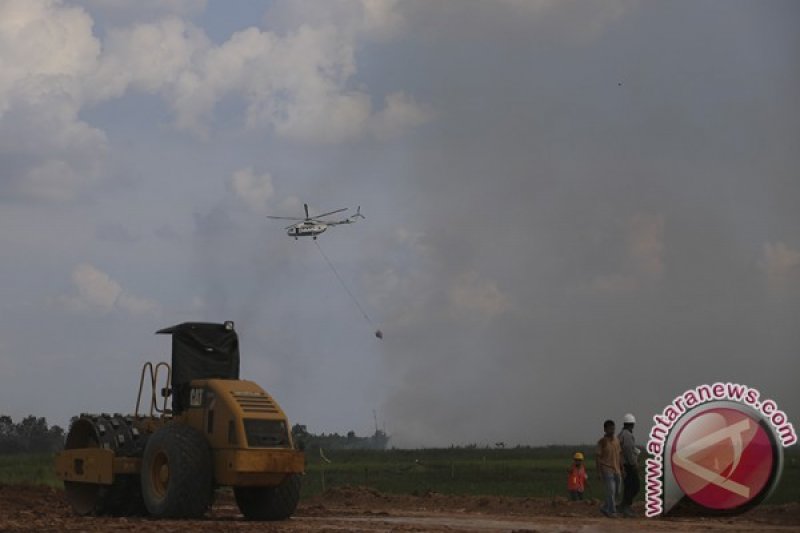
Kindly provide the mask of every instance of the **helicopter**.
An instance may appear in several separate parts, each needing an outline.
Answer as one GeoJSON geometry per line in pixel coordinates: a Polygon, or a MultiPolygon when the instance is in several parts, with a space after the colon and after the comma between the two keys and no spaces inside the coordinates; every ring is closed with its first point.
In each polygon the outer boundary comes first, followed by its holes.
{"type": "Polygon", "coordinates": [[[328,227],[354,223],[359,218],[363,219],[366,217],[360,213],[360,206],[358,206],[356,213],[347,218],[336,221],[322,220],[323,217],[333,215],[347,210],[349,208],[343,208],[332,211],[311,217],[309,214],[308,205],[304,203],[305,214],[305,218],[273,216],[267,216],[267,218],[281,220],[291,220],[297,222],[286,227],[287,235],[294,238],[296,241],[300,237],[306,237],[311,236],[315,241],[319,235],[326,231],[328,227]]]}

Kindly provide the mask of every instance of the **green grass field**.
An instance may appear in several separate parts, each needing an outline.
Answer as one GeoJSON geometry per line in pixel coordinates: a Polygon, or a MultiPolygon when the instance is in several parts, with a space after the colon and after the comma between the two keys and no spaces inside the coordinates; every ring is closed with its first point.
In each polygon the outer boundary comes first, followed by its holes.
{"type": "MultiPolygon", "coordinates": [[[[362,451],[329,451],[324,454],[332,463],[326,463],[317,456],[307,455],[307,475],[304,481],[303,494],[308,495],[319,493],[324,488],[345,485],[369,486],[382,492],[422,494],[428,491],[448,494],[471,495],[495,495],[525,497],[542,497],[565,496],[567,471],[573,451],[581,450],[590,458],[593,448],[589,446],[566,447],[554,446],[537,448],[491,449],[449,449],[362,451]]],[[[800,501],[800,449],[790,449],[785,458],[785,466],[779,486],[769,501],[773,503],[800,501]]],[[[600,498],[603,490],[593,473],[593,462],[589,459],[587,498],[600,498]]],[[[638,499],[645,497],[642,489],[638,499]]]]}
{"type": "Polygon", "coordinates": [[[53,454],[14,454],[12,455],[0,455],[0,484],[13,485],[19,484],[34,485],[45,485],[55,487],[62,487],[62,482],[55,477],[53,466],[53,454]]]}
{"type": "MultiPolygon", "coordinates": [[[[423,493],[429,491],[451,494],[470,495],[540,496],[550,497],[563,494],[572,451],[550,448],[501,450],[463,449],[398,450],[376,451],[329,451],[325,456],[332,461],[329,465],[317,457],[308,457],[307,474],[304,484],[305,494],[313,494],[322,490],[323,477],[326,488],[339,485],[364,485],[389,493],[423,493]]],[[[595,488],[590,478],[587,496],[592,497],[595,488]]]]}
{"type": "MultiPolygon", "coordinates": [[[[324,454],[331,462],[326,464],[318,454],[307,453],[307,472],[303,486],[303,496],[319,494],[324,489],[345,485],[370,487],[386,493],[423,494],[429,491],[447,494],[470,495],[495,495],[525,497],[549,497],[565,495],[566,473],[572,453],[576,450],[581,450],[590,455],[591,447],[554,447],[499,449],[445,449],[362,451],[328,450],[324,454]]],[[[0,483],[62,486],[53,474],[52,455],[0,455],[0,483]]],[[[787,449],[784,469],[780,484],[768,503],[781,503],[800,501],[800,448],[787,449]]],[[[590,465],[587,498],[599,498],[602,489],[594,477],[590,465]]]]}

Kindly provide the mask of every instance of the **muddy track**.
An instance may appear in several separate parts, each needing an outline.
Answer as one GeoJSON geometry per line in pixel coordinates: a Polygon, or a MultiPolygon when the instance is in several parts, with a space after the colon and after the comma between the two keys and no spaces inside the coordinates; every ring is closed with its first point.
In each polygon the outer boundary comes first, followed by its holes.
{"type": "Polygon", "coordinates": [[[0,486],[0,531],[145,531],[162,533],[192,531],[491,531],[528,531],[551,532],[584,531],[800,531],[800,502],[778,506],[764,506],[737,518],[625,519],[606,519],[598,514],[596,502],[581,502],[571,503],[561,499],[455,496],[431,493],[420,495],[387,495],[365,488],[346,487],[329,490],[323,495],[302,501],[295,517],[288,521],[276,523],[257,523],[244,521],[230,493],[220,492],[211,510],[204,519],[187,521],[165,520],[158,521],[146,518],[79,517],[72,514],[61,491],[44,487],[0,486]]]}

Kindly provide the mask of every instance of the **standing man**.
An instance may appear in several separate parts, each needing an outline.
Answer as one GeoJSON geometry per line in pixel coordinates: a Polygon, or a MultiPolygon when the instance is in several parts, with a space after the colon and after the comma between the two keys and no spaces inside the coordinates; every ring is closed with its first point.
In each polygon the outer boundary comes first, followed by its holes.
{"type": "Polygon", "coordinates": [[[600,510],[607,518],[616,516],[615,498],[620,482],[621,470],[620,466],[621,452],[620,442],[615,435],[615,424],[613,420],[606,420],[603,426],[605,435],[598,441],[595,456],[598,476],[605,487],[605,501],[600,510]]]}
{"type": "Polygon", "coordinates": [[[620,506],[622,512],[625,517],[633,517],[634,514],[631,508],[634,498],[640,489],[640,481],[638,471],[638,455],[640,452],[635,443],[635,439],[632,432],[635,424],[635,418],[633,414],[627,413],[623,419],[623,428],[619,435],[619,440],[622,452],[623,482],[624,486],[622,502],[620,506]]]}

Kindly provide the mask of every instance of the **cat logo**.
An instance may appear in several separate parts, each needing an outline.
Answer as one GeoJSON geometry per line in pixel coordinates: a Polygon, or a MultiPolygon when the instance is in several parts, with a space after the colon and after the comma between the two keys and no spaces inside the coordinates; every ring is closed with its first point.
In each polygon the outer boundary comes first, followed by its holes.
{"type": "Polygon", "coordinates": [[[201,407],[203,404],[204,388],[192,388],[190,391],[190,407],[201,407]]]}

